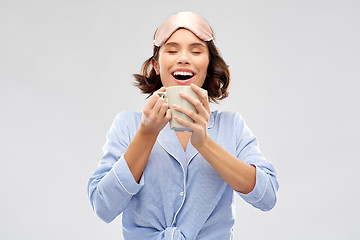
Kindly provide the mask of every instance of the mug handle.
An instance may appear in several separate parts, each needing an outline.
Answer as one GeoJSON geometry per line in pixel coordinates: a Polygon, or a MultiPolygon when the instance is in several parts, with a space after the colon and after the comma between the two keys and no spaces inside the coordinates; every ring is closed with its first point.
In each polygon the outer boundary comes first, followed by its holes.
{"type": "Polygon", "coordinates": [[[158,95],[164,98],[166,98],[166,92],[156,92],[158,95]]]}

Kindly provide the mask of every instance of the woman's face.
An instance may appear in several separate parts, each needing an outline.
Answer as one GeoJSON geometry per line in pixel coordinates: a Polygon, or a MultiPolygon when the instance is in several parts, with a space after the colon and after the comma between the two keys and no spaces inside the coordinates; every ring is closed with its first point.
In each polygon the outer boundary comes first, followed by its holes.
{"type": "Polygon", "coordinates": [[[160,77],[162,84],[166,87],[180,85],[187,85],[194,84],[200,87],[202,87],[206,77],[209,63],[209,51],[205,42],[201,40],[189,30],[183,29],[179,29],[173,33],[163,46],[160,49],[158,61],[153,60],[153,65],[156,72],[160,77]]]}

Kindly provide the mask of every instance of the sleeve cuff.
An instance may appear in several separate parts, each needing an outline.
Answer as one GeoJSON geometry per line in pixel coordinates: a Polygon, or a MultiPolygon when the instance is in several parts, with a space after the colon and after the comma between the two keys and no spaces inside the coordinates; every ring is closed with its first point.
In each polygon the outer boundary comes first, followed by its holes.
{"type": "Polygon", "coordinates": [[[260,201],[261,201],[265,194],[267,187],[268,181],[269,183],[269,178],[265,172],[260,169],[256,166],[256,183],[254,188],[250,193],[246,194],[245,194],[238,192],[238,193],[246,202],[251,203],[256,203],[260,201]]]}
{"type": "Polygon", "coordinates": [[[128,194],[133,195],[137,194],[144,184],[144,178],[143,174],[142,176],[139,183],[136,182],[127,164],[123,155],[119,158],[119,159],[114,165],[112,169],[113,172],[116,178],[121,186],[128,194]]]}

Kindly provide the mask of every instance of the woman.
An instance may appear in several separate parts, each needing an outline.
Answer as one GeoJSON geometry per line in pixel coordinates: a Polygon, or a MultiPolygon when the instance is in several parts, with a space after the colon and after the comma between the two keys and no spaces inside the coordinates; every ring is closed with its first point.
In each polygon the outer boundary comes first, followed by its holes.
{"type": "Polygon", "coordinates": [[[274,167],[260,152],[257,141],[239,114],[232,112],[210,112],[209,100],[215,102],[228,96],[229,72],[214,43],[213,33],[207,22],[199,16],[190,12],[181,12],[170,17],[159,26],[154,37],[154,55],[144,63],[141,74],[135,75],[138,87],[150,96],[141,113],[135,112],[123,112],[118,115],[108,133],[103,156],[98,167],[89,180],[88,191],[90,200],[96,214],[106,222],[110,222],[123,212],[123,232],[125,239],[232,239],[234,221],[233,206],[233,197],[235,192],[255,207],[265,211],[269,210],[275,205],[278,186],[274,167]],[[182,112],[192,118],[195,122],[188,122],[178,117],[174,119],[193,131],[189,132],[174,132],[167,126],[172,114],[167,102],[155,92],[164,92],[168,86],[189,85],[199,97],[199,100],[184,93],[179,95],[195,106],[197,113],[193,113],[179,106],[173,106],[176,110],[182,112]]]}

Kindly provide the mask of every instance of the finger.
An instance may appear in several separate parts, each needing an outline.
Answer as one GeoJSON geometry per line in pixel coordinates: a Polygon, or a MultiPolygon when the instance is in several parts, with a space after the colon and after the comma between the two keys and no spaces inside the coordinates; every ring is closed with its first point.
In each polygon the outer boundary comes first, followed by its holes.
{"type": "Polygon", "coordinates": [[[161,88],[154,92],[153,95],[157,95],[163,98],[164,98],[166,89],[165,87],[161,87],[161,88]]]}
{"type": "Polygon", "coordinates": [[[166,103],[166,100],[160,97],[159,97],[153,107],[152,110],[153,111],[156,113],[159,113],[161,108],[164,103],[166,103]]]}
{"type": "Polygon", "coordinates": [[[205,96],[207,96],[207,91],[205,89],[201,88],[198,86],[194,84],[191,84],[191,87],[194,92],[201,98],[205,96]]]}
{"type": "Polygon", "coordinates": [[[155,92],[155,93],[158,92],[165,92],[166,91],[166,87],[162,86],[164,87],[162,87],[155,92]]]}
{"type": "Polygon", "coordinates": [[[202,119],[199,115],[193,111],[180,106],[174,104],[173,107],[176,111],[183,113],[189,117],[196,122],[200,123],[204,121],[202,119]]]}
{"type": "Polygon", "coordinates": [[[160,97],[159,95],[155,94],[153,94],[148,100],[143,109],[143,112],[147,115],[153,108],[157,101],[160,97]]]}
{"type": "Polygon", "coordinates": [[[203,104],[204,107],[209,114],[210,112],[210,108],[209,104],[208,91],[202,88],[201,88],[194,84],[191,84],[191,87],[194,92],[199,96],[200,100],[203,104]]]}
{"type": "Polygon", "coordinates": [[[198,113],[206,117],[206,119],[208,114],[209,114],[205,108],[201,100],[191,96],[190,95],[186,93],[180,92],[180,96],[189,102],[194,106],[198,113]]]}
{"type": "Polygon", "coordinates": [[[165,117],[168,109],[169,109],[169,107],[167,103],[165,101],[161,106],[159,111],[159,115],[165,117]]]}
{"type": "Polygon", "coordinates": [[[196,127],[196,125],[195,124],[183,119],[182,118],[178,116],[174,116],[174,120],[175,120],[179,123],[188,128],[193,130],[194,131],[196,127]]]}
{"type": "Polygon", "coordinates": [[[172,117],[172,113],[170,108],[168,108],[166,112],[165,119],[166,121],[170,121],[171,117],[172,117]]]}
{"type": "Polygon", "coordinates": [[[204,107],[209,114],[210,114],[211,110],[210,109],[209,99],[208,92],[207,90],[203,89],[203,93],[204,91],[202,98],[201,96],[201,100],[202,102],[204,107]]]}

